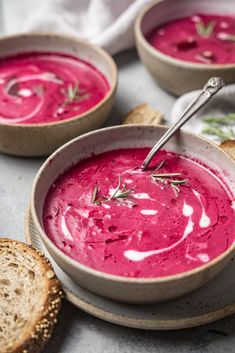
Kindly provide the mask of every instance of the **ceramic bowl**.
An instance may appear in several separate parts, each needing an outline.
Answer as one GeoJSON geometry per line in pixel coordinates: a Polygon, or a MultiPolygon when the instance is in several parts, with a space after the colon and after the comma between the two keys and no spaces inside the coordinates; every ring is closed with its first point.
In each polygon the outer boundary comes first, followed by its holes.
{"type": "Polygon", "coordinates": [[[22,156],[37,156],[48,155],[60,146],[71,139],[89,131],[99,128],[105,121],[112,107],[114,101],[117,84],[117,68],[112,58],[103,50],[95,46],[84,41],[62,35],[52,34],[26,34],[0,38],[0,58],[27,52],[54,52],[68,54],[78,57],[92,64],[100,70],[108,80],[110,87],[108,94],[93,108],[82,114],[60,122],[51,123],[25,124],[9,125],[0,123],[0,151],[6,153],[22,156]]]}
{"type": "MultiPolygon", "coordinates": [[[[120,126],[107,128],[88,133],[69,142],[60,148],[50,156],[40,169],[35,179],[32,191],[30,208],[34,224],[38,233],[50,254],[62,269],[79,284],[91,291],[108,298],[124,302],[143,303],[162,301],[178,297],[198,288],[214,277],[228,262],[234,253],[235,245],[231,246],[228,250],[207,264],[187,272],[166,277],[142,279],[128,278],[105,273],[95,270],[83,265],[67,256],[53,244],[44,231],[42,216],[44,201],[50,187],[57,177],[76,163],[93,155],[114,149],[152,146],[167,129],[161,125],[157,127],[134,125],[132,126],[120,126]]],[[[167,143],[166,148],[202,161],[212,168],[222,172],[229,171],[226,180],[231,189],[235,194],[235,162],[214,143],[190,133],[181,131],[167,143]]]]}
{"type": "Polygon", "coordinates": [[[235,16],[234,4],[234,0],[213,0],[213,6],[210,0],[176,0],[178,1],[166,0],[162,1],[156,0],[141,11],[137,17],[135,24],[135,34],[137,49],[141,60],[157,82],[166,90],[176,95],[180,95],[189,91],[201,88],[211,76],[221,76],[227,84],[235,82],[235,64],[217,64],[213,65],[209,64],[192,63],[176,59],[161,52],[152,47],[145,38],[154,28],[174,19],[185,17],[197,13],[207,13],[231,15],[234,11],[235,16]]]}

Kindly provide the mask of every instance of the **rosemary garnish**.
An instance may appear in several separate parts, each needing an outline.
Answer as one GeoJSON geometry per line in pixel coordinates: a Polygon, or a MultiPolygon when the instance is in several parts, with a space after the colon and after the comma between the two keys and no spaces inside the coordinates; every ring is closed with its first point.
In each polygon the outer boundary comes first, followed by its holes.
{"type": "Polygon", "coordinates": [[[199,21],[195,23],[197,34],[202,37],[206,37],[206,38],[212,35],[215,25],[216,24],[215,21],[211,21],[206,25],[201,21],[199,21]]]}
{"type": "Polygon", "coordinates": [[[235,139],[235,133],[232,128],[233,127],[224,127],[224,128],[213,126],[208,126],[202,130],[203,133],[214,136],[218,137],[222,142],[226,140],[235,139]]]}
{"type": "Polygon", "coordinates": [[[108,201],[112,200],[113,199],[124,199],[128,197],[129,195],[133,190],[134,189],[126,189],[126,185],[124,183],[122,189],[121,188],[121,177],[119,174],[118,179],[118,185],[116,189],[115,189],[113,193],[108,199],[108,201]]]}
{"type": "Polygon", "coordinates": [[[221,117],[209,117],[211,116],[205,117],[204,116],[203,121],[210,124],[215,124],[217,125],[229,123],[230,124],[235,124],[235,113],[231,113],[221,117]]]}
{"type": "Polygon", "coordinates": [[[96,185],[93,190],[92,197],[92,204],[97,204],[98,203],[97,196],[98,192],[98,188],[96,185]]]}
{"type": "Polygon", "coordinates": [[[102,196],[98,197],[98,187],[96,186],[94,187],[92,195],[92,204],[100,204],[103,202],[108,202],[115,199],[115,200],[119,201],[125,199],[130,196],[130,195],[133,191],[133,189],[126,189],[126,184],[124,183],[122,187],[121,177],[119,174],[118,179],[118,184],[116,188],[112,194],[108,197],[106,197],[102,196]]]}
{"type": "Polygon", "coordinates": [[[153,174],[150,176],[157,179],[160,178],[167,178],[172,177],[179,176],[182,174],[178,173],[164,173],[160,174],[153,174]]]}
{"type": "Polygon", "coordinates": [[[158,170],[164,165],[165,161],[163,161],[165,160],[161,161],[157,167],[156,167],[154,171],[157,171],[158,170]]]}
{"type": "Polygon", "coordinates": [[[178,196],[178,194],[180,191],[179,185],[184,185],[189,181],[186,179],[173,179],[171,178],[181,176],[181,173],[162,173],[160,174],[152,174],[150,175],[152,180],[161,182],[161,183],[170,185],[172,188],[176,196],[178,196]]]}
{"type": "Polygon", "coordinates": [[[79,92],[79,81],[78,81],[73,85],[74,84],[69,84],[66,92],[65,93],[67,99],[65,100],[63,104],[65,105],[73,103],[77,101],[80,101],[84,99],[89,98],[89,93],[85,93],[81,95],[79,92]]]}
{"type": "Polygon", "coordinates": [[[217,137],[219,140],[224,141],[230,139],[235,139],[235,133],[232,127],[235,123],[235,113],[231,113],[229,114],[228,114],[223,117],[204,117],[203,120],[206,124],[205,128],[202,130],[202,134],[203,133],[217,137]]]}

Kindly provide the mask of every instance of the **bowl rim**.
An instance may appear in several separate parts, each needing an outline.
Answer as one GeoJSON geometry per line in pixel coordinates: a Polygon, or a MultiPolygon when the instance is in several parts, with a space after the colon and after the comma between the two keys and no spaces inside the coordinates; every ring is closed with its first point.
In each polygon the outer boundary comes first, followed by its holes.
{"type": "MultiPolygon", "coordinates": [[[[168,283],[188,279],[193,276],[208,270],[213,267],[222,262],[234,252],[235,252],[235,242],[224,252],[205,264],[188,271],[186,271],[172,275],[160,277],[145,277],[137,278],[120,276],[111,274],[94,269],[78,262],[77,260],[73,259],[64,253],[52,242],[43,229],[38,219],[35,204],[34,202],[37,184],[45,170],[50,163],[57,155],[62,153],[67,147],[81,139],[85,139],[90,136],[106,131],[107,133],[112,130],[117,130],[130,129],[138,127],[160,129],[167,130],[167,127],[162,125],[155,126],[136,124],[131,125],[119,125],[95,130],[79,136],[60,147],[54,153],[49,156],[40,168],[34,180],[30,197],[30,209],[33,221],[40,236],[46,246],[47,250],[51,253],[48,249],[52,248],[54,253],[69,265],[84,273],[98,278],[116,283],[127,283],[133,285],[146,285],[168,283]]],[[[181,128],[180,133],[190,137],[192,137],[210,144],[212,148],[223,154],[231,163],[235,164],[235,160],[225,152],[215,143],[203,137],[181,128]]],[[[58,264],[52,253],[51,255],[57,264],[58,264]]]]}
{"type": "Polygon", "coordinates": [[[142,8],[139,12],[135,20],[134,28],[136,41],[140,43],[144,48],[149,53],[156,58],[166,62],[167,63],[182,68],[187,69],[210,70],[224,70],[235,69],[235,63],[221,64],[213,64],[197,63],[184,60],[178,59],[166,54],[155,48],[148,42],[143,33],[141,28],[142,22],[147,14],[153,8],[165,0],[153,0],[151,3],[142,8]]]}
{"type": "MultiPolygon", "coordinates": [[[[72,117],[64,120],[46,123],[10,124],[0,122],[0,129],[2,125],[3,126],[9,128],[22,128],[26,129],[39,128],[62,127],[66,124],[72,124],[79,119],[85,120],[89,115],[93,113],[104,105],[115,93],[117,88],[118,82],[118,71],[117,66],[114,60],[110,54],[102,48],[84,39],[77,38],[74,36],[65,34],[49,32],[34,32],[30,33],[24,33],[2,36],[0,39],[0,44],[5,42],[9,40],[16,40],[20,38],[33,38],[36,40],[39,38],[47,38],[70,41],[76,44],[81,44],[96,52],[97,53],[106,60],[111,69],[111,77],[113,81],[112,83],[108,82],[110,87],[106,95],[95,106],[81,114],[72,117]]],[[[68,54],[61,45],[61,53],[68,54]]],[[[22,54],[23,53],[31,52],[29,50],[22,50],[22,54]]],[[[79,59],[78,55],[73,54],[74,57],[79,59]]],[[[6,55],[1,57],[0,58],[1,59],[8,56],[6,55]]],[[[108,81],[107,77],[104,75],[107,81],[108,81]]],[[[14,54],[9,55],[14,57],[14,54]]],[[[90,63],[89,61],[86,62],[90,63]]]]}

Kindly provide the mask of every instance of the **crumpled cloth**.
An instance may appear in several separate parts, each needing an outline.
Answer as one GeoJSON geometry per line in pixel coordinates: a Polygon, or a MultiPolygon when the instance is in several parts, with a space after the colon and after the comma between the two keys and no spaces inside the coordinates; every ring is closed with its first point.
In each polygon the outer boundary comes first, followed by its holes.
{"type": "Polygon", "coordinates": [[[76,37],[86,39],[91,42],[102,47],[112,54],[116,53],[129,48],[134,47],[134,21],[137,14],[143,6],[150,2],[150,0],[39,0],[2,0],[0,24],[1,34],[5,35],[28,32],[37,31],[61,33],[72,35],[76,37]]]}
{"type": "MultiPolygon", "coordinates": [[[[201,132],[209,125],[202,121],[204,117],[221,117],[231,113],[235,113],[235,83],[224,87],[215,95],[207,105],[186,123],[183,127],[185,129],[191,131],[195,133],[201,134],[210,139],[216,142],[220,142],[218,138],[212,135],[208,135],[201,132]]],[[[183,112],[186,108],[193,100],[200,91],[192,91],[185,94],[178,98],[172,108],[169,120],[169,125],[173,124],[183,112]]],[[[235,133],[235,126],[225,124],[220,126],[223,130],[223,128],[231,127],[235,133]]]]}

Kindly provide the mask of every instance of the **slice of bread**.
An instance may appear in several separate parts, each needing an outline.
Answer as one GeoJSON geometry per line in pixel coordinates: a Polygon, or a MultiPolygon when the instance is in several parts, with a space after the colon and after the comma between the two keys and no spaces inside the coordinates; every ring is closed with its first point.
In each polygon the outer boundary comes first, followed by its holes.
{"type": "Polygon", "coordinates": [[[234,159],[235,159],[235,140],[227,140],[223,142],[220,145],[221,148],[226,152],[234,159]]]}
{"type": "Polygon", "coordinates": [[[0,238],[0,353],[39,353],[50,336],[57,320],[57,315],[59,311],[63,294],[60,283],[57,279],[51,265],[45,256],[37,250],[23,243],[5,238],[0,238]]]}
{"type": "Polygon", "coordinates": [[[162,113],[155,110],[149,105],[147,103],[143,103],[139,105],[138,105],[127,114],[122,122],[122,124],[138,124],[155,125],[153,126],[159,125],[162,121],[164,117],[162,113]]]}

